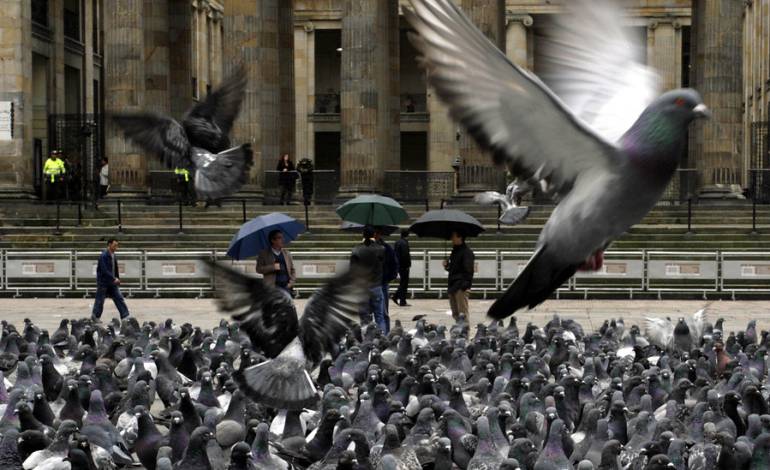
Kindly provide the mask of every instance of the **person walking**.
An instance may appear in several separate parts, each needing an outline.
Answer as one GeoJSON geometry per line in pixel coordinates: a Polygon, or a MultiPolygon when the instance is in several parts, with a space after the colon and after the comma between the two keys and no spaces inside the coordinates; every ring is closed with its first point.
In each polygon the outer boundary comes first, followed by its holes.
{"type": "Polygon", "coordinates": [[[410,277],[411,259],[410,247],[408,242],[409,230],[405,229],[401,231],[401,238],[395,244],[395,253],[397,257],[399,269],[398,268],[399,284],[398,289],[392,298],[393,302],[402,307],[406,307],[410,306],[406,301],[410,277]]]}
{"type": "Polygon", "coordinates": [[[399,267],[398,259],[394,250],[383,238],[383,229],[378,227],[375,230],[375,240],[383,247],[384,251],[383,273],[382,282],[383,310],[386,328],[384,331],[385,334],[389,333],[390,329],[389,304],[388,302],[389,296],[389,284],[398,277],[399,267]]]}
{"type": "Polygon", "coordinates": [[[290,159],[289,154],[283,154],[280,159],[276,168],[279,173],[279,185],[281,188],[280,205],[290,205],[296,180],[298,176],[293,163],[290,159]]]}
{"type": "Polygon", "coordinates": [[[107,248],[101,254],[98,261],[96,274],[97,288],[92,312],[91,319],[95,321],[99,321],[103,311],[104,302],[107,297],[111,297],[119,313],[121,319],[127,318],[130,314],[127,306],[119,288],[121,282],[119,276],[118,260],[115,254],[119,247],[119,241],[111,237],[107,243],[107,248]]]}
{"type": "Polygon", "coordinates": [[[369,302],[360,313],[361,323],[366,324],[370,322],[373,315],[375,322],[382,332],[386,332],[387,326],[384,311],[384,302],[382,285],[383,273],[383,266],[385,258],[385,248],[376,242],[374,229],[370,226],[366,226],[363,231],[363,241],[353,249],[350,260],[351,266],[360,266],[368,270],[370,274],[369,284],[370,288],[370,297],[369,302]]]}
{"type": "Polygon", "coordinates": [[[473,252],[465,243],[465,236],[457,232],[452,232],[450,240],[451,240],[453,247],[449,260],[444,260],[444,267],[448,272],[448,295],[453,318],[457,321],[461,314],[465,316],[467,322],[470,324],[469,308],[468,303],[469,292],[472,286],[472,281],[475,269],[475,256],[473,252]]]}
{"type": "Polygon", "coordinates": [[[279,230],[274,230],[268,233],[268,239],[271,246],[258,254],[256,271],[263,275],[263,279],[265,283],[283,290],[290,297],[294,297],[294,292],[293,288],[296,280],[296,274],[291,254],[284,246],[284,238],[283,233],[279,230]]]}
{"type": "Polygon", "coordinates": [[[45,182],[45,200],[49,202],[57,200],[62,197],[62,191],[64,187],[64,180],[66,169],[64,162],[60,159],[62,151],[58,150],[53,150],[50,156],[44,164],[43,171],[45,182]]]}
{"type": "Polygon", "coordinates": [[[104,156],[101,161],[101,167],[99,173],[100,194],[100,198],[106,197],[109,187],[109,172],[108,159],[104,156]]]}

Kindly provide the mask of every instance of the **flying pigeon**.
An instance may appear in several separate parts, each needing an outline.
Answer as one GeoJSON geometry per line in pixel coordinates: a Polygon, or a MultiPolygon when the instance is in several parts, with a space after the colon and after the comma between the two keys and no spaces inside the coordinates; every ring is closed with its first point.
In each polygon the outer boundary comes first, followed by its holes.
{"type": "Polygon", "coordinates": [[[201,198],[214,200],[235,193],[246,181],[247,173],[253,162],[251,145],[247,143],[231,148],[228,135],[237,116],[244,96],[247,80],[245,69],[240,66],[234,74],[226,79],[201,102],[194,106],[180,122],[170,117],[149,111],[113,114],[111,118],[123,130],[126,137],[146,151],[161,158],[168,168],[183,168],[195,171],[193,179],[196,191],[201,198]]]}
{"type": "Polygon", "coordinates": [[[308,371],[318,365],[326,352],[333,351],[357,318],[360,306],[369,299],[368,273],[363,273],[364,268],[354,268],[333,278],[308,300],[303,316],[299,320],[292,300],[278,289],[268,285],[260,279],[248,276],[221,264],[209,263],[210,268],[222,282],[217,286],[219,290],[218,303],[220,310],[231,314],[251,340],[251,344],[261,349],[270,360],[246,368],[235,373],[233,377],[245,394],[254,400],[279,409],[301,409],[315,404],[318,399],[317,391],[308,371]]]}
{"type": "MultiPolygon", "coordinates": [[[[511,225],[515,225],[524,221],[529,214],[531,208],[520,206],[516,199],[520,199],[521,187],[518,182],[513,182],[508,187],[505,194],[501,194],[495,191],[486,191],[475,195],[474,200],[477,204],[486,205],[499,205],[502,211],[499,221],[504,224],[511,225]]],[[[526,183],[522,186],[527,186],[526,183]]]]}
{"type": "Polygon", "coordinates": [[[429,83],[448,106],[451,117],[461,123],[482,148],[492,153],[496,164],[505,164],[514,177],[538,181],[542,191],[559,201],[539,237],[534,254],[523,271],[488,311],[490,318],[501,319],[524,307],[535,308],[579,269],[595,270],[602,267],[604,250],[635,223],[639,222],[658,201],[676,169],[691,121],[710,114],[698,93],[691,89],[672,90],[657,96],[655,75],[640,63],[633,39],[624,30],[620,11],[607,0],[577,0],[569,2],[568,13],[558,17],[554,38],[545,43],[544,78],[552,78],[550,87],[534,74],[511,63],[501,51],[483,35],[451,0],[411,0],[412,8],[405,11],[406,18],[417,33],[409,36],[420,54],[419,61],[428,71],[429,83]]]}

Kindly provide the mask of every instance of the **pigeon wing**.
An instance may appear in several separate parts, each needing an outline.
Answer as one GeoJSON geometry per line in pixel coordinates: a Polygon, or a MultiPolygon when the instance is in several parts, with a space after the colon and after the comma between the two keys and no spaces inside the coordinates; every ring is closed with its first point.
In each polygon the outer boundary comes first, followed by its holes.
{"type": "Polygon", "coordinates": [[[511,63],[502,52],[481,33],[451,0],[410,0],[414,9],[405,9],[406,18],[418,34],[411,34],[410,38],[420,53],[419,61],[427,69],[429,82],[441,99],[448,104],[450,115],[462,124],[484,150],[492,151],[495,163],[507,162],[515,177],[545,181],[544,190],[558,197],[566,194],[580,174],[596,168],[615,169],[619,161],[617,147],[603,138],[567,108],[562,101],[535,76],[511,63]]]}
{"type": "Polygon", "coordinates": [[[537,39],[542,51],[538,58],[538,74],[553,92],[557,94],[574,113],[610,142],[616,142],[633,124],[644,110],[660,93],[660,82],[657,73],[645,65],[645,50],[641,37],[634,36],[630,28],[625,27],[622,13],[615,2],[607,0],[574,0],[567,3],[567,14],[552,15],[553,27],[544,29],[552,34],[537,39]]]}
{"type": "Polygon", "coordinates": [[[694,343],[699,345],[703,337],[707,319],[706,309],[702,308],[693,314],[692,318],[685,318],[685,322],[686,322],[689,328],[691,337],[694,343]]]}
{"type": "Polygon", "coordinates": [[[220,310],[231,315],[233,319],[240,323],[240,327],[249,337],[253,346],[262,349],[268,357],[275,358],[297,336],[299,324],[296,311],[291,300],[279,290],[266,284],[262,279],[246,275],[220,263],[206,262],[217,280],[217,304],[220,310]]]}
{"type": "Polygon", "coordinates": [[[299,325],[300,337],[306,357],[313,363],[319,363],[324,353],[333,351],[336,346],[359,317],[359,312],[362,304],[368,300],[370,295],[367,274],[363,272],[363,268],[354,268],[333,278],[309,299],[299,325]]]}
{"type": "Polygon", "coordinates": [[[661,318],[646,318],[646,335],[650,342],[662,349],[670,348],[673,337],[674,326],[669,320],[661,318]]]}
{"type": "Polygon", "coordinates": [[[123,131],[126,137],[144,150],[161,158],[168,168],[188,168],[190,164],[189,155],[191,147],[186,134],[180,123],[173,119],[153,112],[139,112],[135,113],[114,113],[111,118],[123,131]]]}
{"type": "Polygon", "coordinates": [[[247,75],[245,67],[239,66],[234,73],[225,79],[219,86],[209,93],[205,99],[190,110],[184,120],[185,127],[190,117],[195,117],[214,122],[224,135],[229,134],[234,121],[237,117],[244,99],[247,82],[247,75]]]}

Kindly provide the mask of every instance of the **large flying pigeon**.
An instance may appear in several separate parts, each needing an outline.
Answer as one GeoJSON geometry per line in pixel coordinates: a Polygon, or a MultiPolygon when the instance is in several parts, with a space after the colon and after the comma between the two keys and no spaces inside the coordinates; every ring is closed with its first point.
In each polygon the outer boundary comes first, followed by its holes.
{"type": "Polygon", "coordinates": [[[570,0],[568,13],[555,20],[554,36],[544,42],[543,69],[551,88],[534,74],[511,63],[502,52],[477,29],[452,0],[413,0],[405,15],[417,34],[410,34],[435,93],[448,105],[451,116],[461,123],[482,148],[491,152],[497,164],[504,163],[515,177],[539,181],[542,189],[559,202],[540,234],[534,255],[506,292],[489,308],[488,315],[499,320],[526,306],[533,309],[579,269],[597,270],[602,267],[603,253],[609,244],[641,219],[654,207],[676,170],[689,125],[695,119],[710,114],[696,90],[678,89],[657,96],[655,75],[637,60],[638,50],[623,24],[621,12],[606,0],[570,0]]]}
{"type": "Polygon", "coordinates": [[[209,200],[219,199],[235,192],[245,183],[247,173],[253,162],[251,147],[249,143],[231,148],[228,135],[237,116],[244,97],[247,80],[245,69],[241,66],[202,101],[191,108],[180,123],[173,118],[149,111],[126,113],[115,113],[111,117],[115,123],[123,129],[125,136],[148,152],[161,158],[167,167],[194,170],[194,186],[200,197],[209,200]]]}

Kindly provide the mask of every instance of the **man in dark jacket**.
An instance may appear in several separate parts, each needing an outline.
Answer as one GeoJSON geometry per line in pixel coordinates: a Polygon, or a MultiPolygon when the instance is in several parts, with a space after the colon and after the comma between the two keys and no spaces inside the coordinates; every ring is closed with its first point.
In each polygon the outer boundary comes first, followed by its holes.
{"type": "Polygon", "coordinates": [[[375,238],[380,245],[384,248],[383,276],[382,283],[383,307],[386,327],[385,334],[389,333],[390,329],[389,304],[387,301],[389,297],[389,284],[398,277],[399,269],[399,261],[393,248],[382,238],[383,232],[383,228],[375,227],[375,238]]]}
{"type": "Polygon", "coordinates": [[[459,319],[460,315],[465,315],[466,321],[470,324],[469,310],[468,303],[469,291],[472,286],[472,281],[475,269],[475,256],[473,252],[465,243],[465,237],[461,234],[457,232],[453,232],[450,239],[453,245],[453,248],[449,260],[444,260],[444,266],[448,273],[448,293],[452,315],[455,320],[459,319]]]}
{"type": "Polygon", "coordinates": [[[395,244],[395,252],[398,260],[399,272],[399,285],[398,289],[392,298],[393,301],[401,307],[410,306],[406,301],[408,290],[411,261],[410,247],[408,241],[409,230],[402,230],[401,237],[395,244]]]}
{"type": "Polygon", "coordinates": [[[127,306],[119,288],[121,282],[119,276],[118,262],[115,253],[119,246],[119,242],[115,239],[109,239],[107,249],[102,252],[99,258],[97,266],[97,287],[92,314],[92,320],[98,321],[102,315],[104,302],[106,297],[111,297],[120,315],[121,319],[128,317],[130,314],[127,306]]]}
{"type": "Polygon", "coordinates": [[[355,247],[351,255],[350,264],[362,266],[370,271],[370,302],[360,314],[362,324],[368,323],[374,314],[374,321],[383,332],[386,332],[387,326],[384,309],[385,300],[382,295],[383,273],[383,267],[385,256],[385,249],[375,239],[375,232],[372,227],[368,226],[363,229],[363,242],[355,247]]]}

